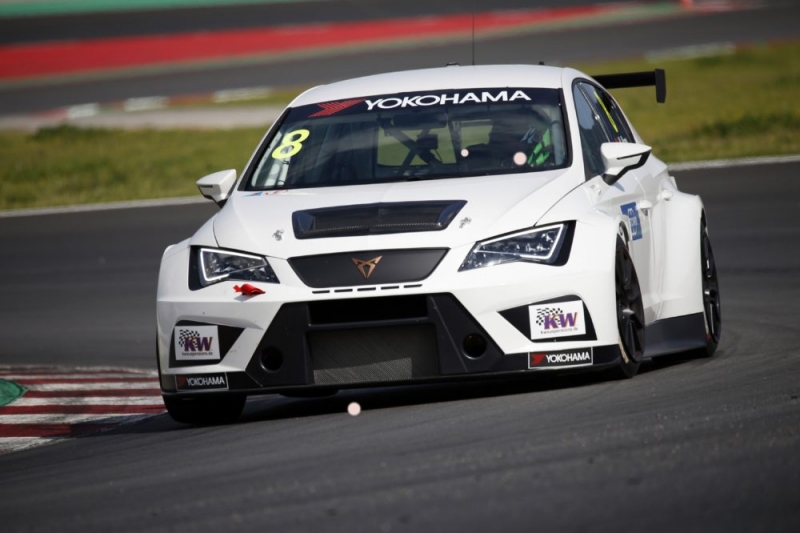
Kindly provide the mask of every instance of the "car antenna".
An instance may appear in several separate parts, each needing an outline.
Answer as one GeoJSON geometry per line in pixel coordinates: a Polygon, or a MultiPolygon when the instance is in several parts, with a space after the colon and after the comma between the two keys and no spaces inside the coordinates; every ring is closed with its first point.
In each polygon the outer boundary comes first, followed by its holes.
{"type": "Polygon", "coordinates": [[[476,0],[473,0],[472,7],[472,38],[471,43],[472,61],[472,65],[475,66],[475,18],[476,0]]]}

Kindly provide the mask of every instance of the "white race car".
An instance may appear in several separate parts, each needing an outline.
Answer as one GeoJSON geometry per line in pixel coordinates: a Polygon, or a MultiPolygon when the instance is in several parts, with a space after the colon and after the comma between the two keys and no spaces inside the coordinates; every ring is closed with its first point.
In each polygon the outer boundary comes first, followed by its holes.
{"type": "Polygon", "coordinates": [[[654,85],[659,102],[666,94],[663,71],[592,77],[570,68],[519,66],[454,66],[370,76],[313,88],[296,98],[266,134],[239,179],[235,169],[214,173],[197,181],[201,192],[222,208],[189,239],[168,248],[162,258],[157,294],[158,360],[165,406],[175,420],[191,423],[218,423],[237,419],[249,394],[279,393],[292,396],[324,395],[346,388],[546,372],[604,370],[632,378],[644,358],[688,350],[711,356],[720,340],[720,297],[703,205],[699,197],[680,192],[665,163],[654,157],[606,89],[654,85]]]}

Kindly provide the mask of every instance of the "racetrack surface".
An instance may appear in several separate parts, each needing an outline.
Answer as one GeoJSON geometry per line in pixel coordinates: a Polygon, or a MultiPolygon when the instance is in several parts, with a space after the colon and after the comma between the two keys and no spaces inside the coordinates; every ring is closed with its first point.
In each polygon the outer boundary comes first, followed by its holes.
{"type": "MultiPolygon", "coordinates": [[[[474,7],[478,10],[510,10],[537,7],[581,6],[591,4],[591,0],[538,0],[533,7],[530,0],[494,0],[482,3],[471,0],[448,0],[433,2],[426,0],[406,0],[402,2],[378,0],[296,0],[283,3],[272,3],[187,7],[121,12],[104,12],[0,18],[0,44],[40,42],[140,35],[157,35],[182,32],[208,31],[317,23],[329,23],[434,15],[469,13],[474,7]]],[[[622,0],[630,5],[634,0],[622,0]]]]}
{"type": "MultiPolygon", "coordinates": [[[[267,396],[250,400],[241,424],[203,429],[182,426],[161,415],[122,429],[0,457],[0,518],[4,531],[218,530],[283,531],[797,531],[800,526],[800,332],[795,319],[800,313],[800,162],[771,165],[675,172],[681,189],[703,195],[720,276],[723,302],[723,342],[716,356],[705,361],[677,356],[645,365],[641,374],[630,381],[604,381],[595,376],[512,380],[350,391],[328,399],[298,400],[267,396]],[[352,400],[364,409],[356,418],[345,413],[352,400]]],[[[161,248],[188,235],[215,210],[210,204],[0,219],[0,334],[2,363],[90,364],[152,368],[155,284],[161,248]]]]}
{"type": "Polygon", "coordinates": [[[661,19],[665,17],[686,16],[690,11],[676,3],[645,8],[640,6],[600,5],[543,10],[539,9],[436,15],[361,21],[274,26],[226,30],[147,35],[12,45],[0,47],[0,80],[12,84],[60,80],[64,78],[106,77],[131,74],[135,71],[165,72],[203,65],[206,69],[231,64],[274,62],[300,56],[329,55],[355,49],[371,49],[468,40],[473,26],[477,39],[489,35],[551,30],[566,25],[573,26],[602,25],[621,21],[661,19]]]}
{"type": "MultiPolygon", "coordinates": [[[[409,43],[382,48],[373,46],[331,54],[323,50],[314,56],[292,57],[249,64],[233,64],[221,66],[198,65],[159,73],[130,73],[92,79],[37,82],[0,88],[0,114],[26,113],[91,102],[106,102],[136,97],[161,96],[206,93],[225,89],[260,86],[306,86],[386,71],[441,66],[449,62],[472,63],[471,42],[465,41],[440,44],[430,43],[413,46],[409,43]]],[[[641,56],[645,52],[716,43],[754,44],[778,40],[792,40],[800,37],[796,20],[800,19],[800,4],[773,0],[754,10],[699,14],[635,24],[613,24],[608,26],[485,38],[475,42],[475,59],[479,64],[528,63],[570,64],[580,61],[592,61],[641,56]]],[[[447,2],[433,11],[448,13],[465,9],[461,3],[447,2]]],[[[406,14],[406,10],[389,11],[377,8],[372,12],[386,18],[406,14]]],[[[150,21],[144,27],[155,30],[150,21]]],[[[508,5],[512,6],[516,0],[508,0],[508,5]]],[[[333,7],[335,2],[322,2],[333,7]]]]}

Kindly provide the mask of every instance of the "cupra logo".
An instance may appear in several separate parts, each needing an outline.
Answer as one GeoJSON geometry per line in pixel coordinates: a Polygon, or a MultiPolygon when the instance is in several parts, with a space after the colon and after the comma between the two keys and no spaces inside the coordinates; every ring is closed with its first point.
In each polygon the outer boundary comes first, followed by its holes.
{"type": "Polygon", "coordinates": [[[382,257],[383,256],[379,256],[368,260],[363,260],[355,258],[351,258],[353,262],[356,266],[361,274],[365,279],[369,279],[382,257]]]}

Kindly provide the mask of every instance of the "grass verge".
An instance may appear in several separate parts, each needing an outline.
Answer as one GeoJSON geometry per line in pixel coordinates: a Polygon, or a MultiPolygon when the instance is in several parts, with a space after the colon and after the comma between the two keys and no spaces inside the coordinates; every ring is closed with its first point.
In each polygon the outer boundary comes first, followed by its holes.
{"type": "MultiPolygon", "coordinates": [[[[721,55],[683,59],[662,59],[655,63],[644,60],[575,65],[588,73],[607,73],[664,68],[667,72],[668,95],[666,105],[656,105],[652,88],[615,91],[615,95],[643,138],[660,158],[668,162],[800,153],[800,101],[796,98],[800,82],[800,44],[789,43],[767,46],[756,46],[721,55]]],[[[263,133],[263,129],[142,131],[85,130],[62,126],[31,134],[0,133],[0,210],[189,195],[196,194],[194,180],[213,171],[229,168],[241,170],[263,133]]],[[[269,104],[285,104],[297,91],[293,90],[279,95],[287,100],[280,102],[271,94],[269,104]]]]}
{"type": "Polygon", "coordinates": [[[800,103],[796,96],[800,87],[800,43],[785,43],[750,47],[719,55],[686,59],[662,59],[656,62],[640,61],[621,61],[597,65],[578,65],[588,73],[607,73],[665,68],[667,80],[667,103],[655,104],[653,88],[616,90],[615,96],[645,142],[653,146],[655,155],[668,162],[790,154],[800,153],[800,103]]]}
{"type": "Polygon", "coordinates": [[[227,168],[242,168],[264,132],[261,128],[218,131],[198,130],[159,130],[137,131],[80,129],[66,126],[41,130],[34,134],[0,134],[0,209],[51,206],[191,195],[198,193],[194,183],[198,178],[215,171],[227,168]]]}

